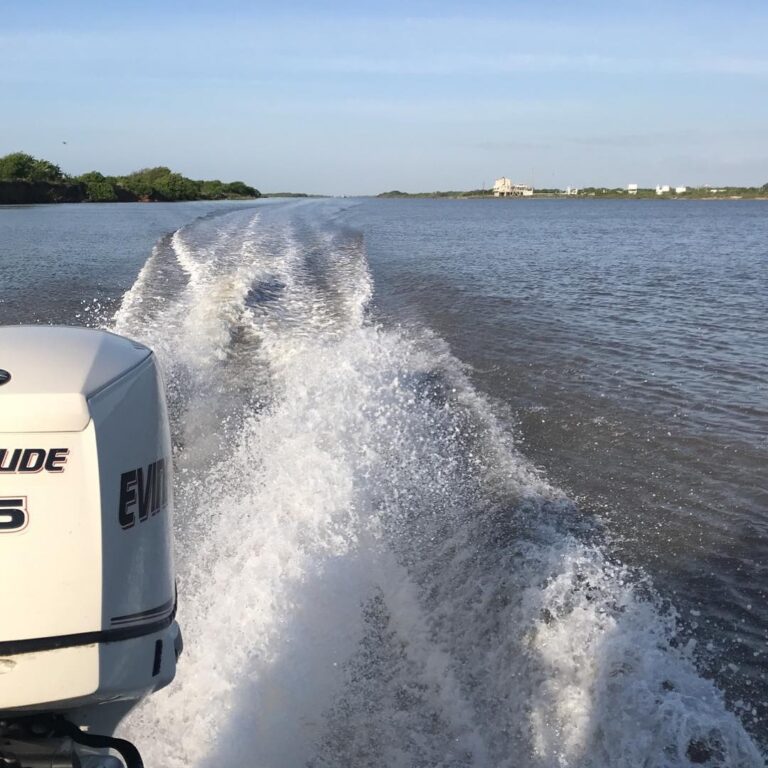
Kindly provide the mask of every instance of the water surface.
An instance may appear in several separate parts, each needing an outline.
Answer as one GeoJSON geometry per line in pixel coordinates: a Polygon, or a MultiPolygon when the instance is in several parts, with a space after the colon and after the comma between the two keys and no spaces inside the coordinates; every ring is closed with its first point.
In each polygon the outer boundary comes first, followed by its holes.
{"type": "Polygon", "coordinates": [[[759,202],[329,200],[231,204],[0,208],[0,322],[67,322],[107,326],[153,345],[165,370],[175,447],[180,616],[187,645],[175,684],[143,705],[126,727],[153,764],[432,766],[759,766],[766,733],[766,400],[767,205],[759,202]]]}

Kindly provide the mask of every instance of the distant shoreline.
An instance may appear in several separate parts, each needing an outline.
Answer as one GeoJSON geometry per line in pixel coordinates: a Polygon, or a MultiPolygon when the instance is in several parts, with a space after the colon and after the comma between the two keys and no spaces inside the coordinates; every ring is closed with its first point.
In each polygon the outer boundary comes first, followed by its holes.
{"type": "MultiPolygon", "coordinates": [[[[114,200],[94,200],[89,197],[86,185],[82,183],[71,183],[57,184],[46,182],[18,181],[0,181],[0,206],[78,203],[96,203],[101,202],[126,203],[181,202],[190,202],[190,199],[171,199],[156,195],[141,196],[128,190],[120,189],[114,200]]],[[[259,195],[231,195],[215,199],[222,200],[247,200],[258,199],[259,195]]],[[[203,200],[207,198],[197,198],[203,200]]]]}
{"type": "Polygon", "coordinates": [[[0,205],[99,202],[174,202],[178,201],[255,199],[261,197],[259,190],[241,181],[223,182],[217,179],[209,180],[191,179],[165,166],[145,168],[123,176],[107,176],[97,171],[92,171],[76,176],[68,175],[57,165],[47,160],[36,158],[24,152],[14,152],[0,157],[0,205]]]}
{"type": "Polygon", "coordinates": [[[601,200],[629,200],[700,201],[724,201],[749,200],[768,201],[768,193],[756,194],[725,195],[719,194],[686,194],[676,195],[664,194],[660,195],[598,194],[587,194],[571,195],[563,193],[536,192],[528,196],[502,196],[453,193],[438,193],[401,193],[397,194],[387,193],[371,196],[376,199],[423,199],[478,200],[504,201],[517,200],[556,199],[574,201],[601,200]]]}

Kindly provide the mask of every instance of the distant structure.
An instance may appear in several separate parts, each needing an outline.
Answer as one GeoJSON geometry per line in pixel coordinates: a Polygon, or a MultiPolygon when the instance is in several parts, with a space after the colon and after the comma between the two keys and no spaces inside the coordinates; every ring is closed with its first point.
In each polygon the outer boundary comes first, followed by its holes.
{"type": "Polygon", "coordinates": [[[628,184],[627,186],[627,190],[628,194],[632,195],[636,195],[638,191],[638,184],[632,183],[634,184],[628,184]]]}
{"type": "Polygon", "coordinates": [[[574,196],[578,195],[579,191],[579,189],[568,186],[565,191],[565,194],[569,196],[574,196]]]}
{"type": "Polygon", "coordinates": [[[493,193],[495,197],[508,196],[533,196],[533,188],[527,185],[520,184],[516,184],[506,177],[503,177],[495,180],[493,187],[493,193]]]}
{"type": "Polygon", "coordinates": [[[688,191],[686,186],[676,186],[673,188],[668,185],[656,185],[656,194],[659,195],[668,194],[673,191],[676,195],[684,194],[688,191]]]}

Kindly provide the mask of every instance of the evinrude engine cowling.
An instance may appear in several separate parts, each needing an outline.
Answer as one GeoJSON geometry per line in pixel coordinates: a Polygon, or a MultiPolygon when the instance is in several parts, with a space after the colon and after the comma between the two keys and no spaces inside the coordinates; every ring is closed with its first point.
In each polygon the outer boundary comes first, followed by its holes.
{"type": "Polygon", "coordinates": [[[170,438],[162,384],[152,351],[142,345],[106,332],[78,328],[40,327],[0,327],[0,662],[0,765],[52,765],[47,749],[62,751],[82,726],[92,733],[111,733],[128,710],[148,694],[173,680],[182,638],[175,620],[176,602],[172,545],[172,472],[170,438]]]}

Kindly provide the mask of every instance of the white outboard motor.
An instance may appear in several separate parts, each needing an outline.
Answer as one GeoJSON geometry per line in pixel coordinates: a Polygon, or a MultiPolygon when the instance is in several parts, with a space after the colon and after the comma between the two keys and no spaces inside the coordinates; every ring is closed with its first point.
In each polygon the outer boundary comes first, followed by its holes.
{"type": "Polygon", "coordinates": [[[173,679],[182,641],[177,623],[172,542],[172,474],[170,438],[163,389],[153,353],[145,346],[106,332],[78,328],[38,327],[0,327],[0,767],[24,768],[120,765],[116,757],[98,757],[98,749],[115,749],[130,768],[142,765],[137,750],[127,742],[112,738],[113,730],[132,706],[173,679]]]}

